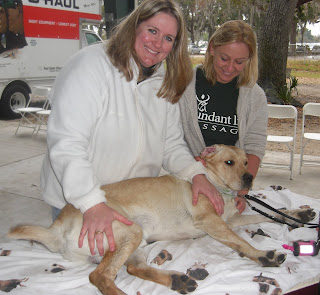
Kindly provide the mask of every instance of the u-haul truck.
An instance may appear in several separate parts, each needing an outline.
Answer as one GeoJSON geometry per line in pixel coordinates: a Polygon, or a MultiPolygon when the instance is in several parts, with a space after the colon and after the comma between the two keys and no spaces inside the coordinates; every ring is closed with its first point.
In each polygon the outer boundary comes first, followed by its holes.
{"type": "Polygon", "coordinates": [[[101,21],[101,0],[0,0],[0,99],[0,117],[10,119],[19,117],[17,109],[25,106],[29,100],[29,96],[34,86],[52,86],[57,74],[70,56],[84,46],[101,41],[100,37],[92,31],[82,29],[88,24],[98,25],[101,21]]]}

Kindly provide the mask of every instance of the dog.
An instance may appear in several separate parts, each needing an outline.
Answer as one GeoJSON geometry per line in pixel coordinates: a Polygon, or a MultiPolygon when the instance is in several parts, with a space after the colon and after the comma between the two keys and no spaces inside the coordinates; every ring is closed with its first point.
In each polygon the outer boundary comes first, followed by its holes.
{"type": "MultiPolygon", "coordinates": [[[[165,175],[160,177],[131,179],[108,185],[102,186],[108,200],[108,205],[135,223],[129,227],[118,221],[113,222],[113,231],[117,249],[113,252],[108,251],[108,242],[104,239],[105,254],[95,270],[89,276],[90,282],[94,285],[105,295],[116,295],[125,294],[114,283],[117,273],[122,265],[126,265],[129,274],[163,285],[182,294],[186,294],[195,290],[197,286],[196,281],[185,274],[177,271],[160,270],[147,265],[143,250],[143,246],[151,242],[162,240],[172,240],[198,238],[207,235],[236,251],[242,257],[246,257],[262,266],[269,267],[279,266],[285,261],[286,255],[275,251],[264,251],[256,249],[232,231],[233,227],[270,220],[261,215],[239,215],[232,192],[251,188],[253,177],[247,170],[247,158],[244,151],[233,146],[215,145],[205,149],[201,154],[207,168],[207,177],[223,195],[225,204],[223,216],[219,216],[208,198],[200,194],[198,204],[193,207],[191,184],[172,175],[165,175]]],[[[9,232],[8,237],[15,239],[24,239],[40,242],[53,252],[59,252],[68,260],[92,259],[87,241],[82,248],[78,248],[78,239],[82,224],[82,213],[70,204],[67,204],[49,229],[35,226],[18,226],[9,232]]],[[[312,209],[299,209],[297,210],[284,210],[288,214],[308,222],[316,216],[312,209]]]]}

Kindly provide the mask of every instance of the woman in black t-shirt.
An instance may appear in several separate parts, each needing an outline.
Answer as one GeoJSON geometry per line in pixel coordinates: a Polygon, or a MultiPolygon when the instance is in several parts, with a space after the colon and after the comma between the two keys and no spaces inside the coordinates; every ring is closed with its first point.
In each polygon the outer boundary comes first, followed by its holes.
{"type": "MultiPolygon", "coordinates": [[[[258,73],[256,38],[251,26],[240,20],[227,22],[217,29],[210,39],[204,63],[194,68],[194,76],[179,103],[181,111],[181,117],[186,140],[195,157],[199,156],[200,152],[207,146],[218,144],[234,145],[240,147],[246,152],[248,159],[248,171],[255,177],[259,168],[260,161],[265,154],[267,121],[267,101],[264,91],[256,84],[258,73]]],[[[245,201],[241,198],[236,198],[240,214],[245,208],[245,201]]],[[[238,191],[238,196],[245,195],[249,191],[238,191]]]]}

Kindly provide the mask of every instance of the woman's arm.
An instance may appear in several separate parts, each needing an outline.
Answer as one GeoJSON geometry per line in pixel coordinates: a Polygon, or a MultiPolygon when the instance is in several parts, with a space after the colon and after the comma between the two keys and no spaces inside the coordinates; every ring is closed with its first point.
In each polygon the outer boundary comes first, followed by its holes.
{"type": "Polygon", "coordinates": [[[219,215],[223,214],[224,203],[220,193],[209,181],[205,176],[206,170],[200,162],[195,161],[184,139],[184,135],[180,121],[180,111],[177,103],[174,105],[169,105],[168,109],[167,128],[167,133],[165,147],[165,154],[163,162],[163,165],[166,170],[182,179],[187,180],[192,183],[193,201],[193,205],[196,205],[198,201],[198,196],[200,193],[205,195],[213,205],[219,215]]]}
{"type": "MultiPolygon", "coordinates": [[[[239,115],[244,116],[244,111],[250,105],[249,112],[245,114],[246,117],[242,117],[245,123],[238,127],[243,128],[241,137],[243,141],[240,145],[246,152],[248,159],[248,171],[253,175],[253,179],[255,178],[259,168],[261,159],[264,155],[265,151],[267,136],[267,124],[268,120],[267,105],[267,100],[264,91],[256,84],[248,93],[245,88],[240,88],[241,100],[241,104],[239,103],[240,108],[238,108],[239,115]]],[[[243,198],[236,197],[237,207],[240,213],[244,211],[246,203],[243,198]]],[[[238,191],[238,195],[244,195],[248,193],[248,190],[238,191]]]]}

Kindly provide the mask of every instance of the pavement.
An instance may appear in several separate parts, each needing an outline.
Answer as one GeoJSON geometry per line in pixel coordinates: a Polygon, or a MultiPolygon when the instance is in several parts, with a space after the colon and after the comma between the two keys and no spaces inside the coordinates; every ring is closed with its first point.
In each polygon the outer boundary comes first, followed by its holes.
{"type": "MultiPolygon", "coordinates": [[[[45,131],[40,131],[36,137],[32,137],[32,129],[21,127],[15,136],[15,132],[18,124],[18,120],[8,121],[0,121],[0,243],[7,241],[5,235],[10,228],[18,224],[38,224],[44,226],[48,226],[52,223],[51,216],[51,207],[42,200],[40,192],[40,170],[42,162],[46,149],[46,135],[45,131]]],[[[293,192],[302,195],[320,199],[320,166],[316,167],[304,167],[300,176],[298,172],[299,155],[295,155],[294,164],[293,180],[289,180],[290,174],[289,170],[262,167],[259,171],[254,183],[253,190],[259,190],[264,189],[272,185],[278,185],[289,189],[293,192]]],[[[267,151],[266,158],[278,162],[287,160],[288,154],[267,151]]],[[[316,158],[320,161],[320,156],[316,158]]]]}

